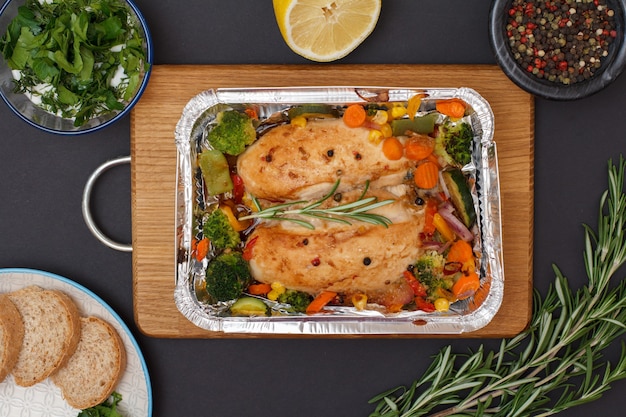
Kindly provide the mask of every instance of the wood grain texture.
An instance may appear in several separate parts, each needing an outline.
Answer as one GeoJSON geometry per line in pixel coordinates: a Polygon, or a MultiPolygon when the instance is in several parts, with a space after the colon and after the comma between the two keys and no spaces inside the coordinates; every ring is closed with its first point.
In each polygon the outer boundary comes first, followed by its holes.
{"type": "MultiPolygon", "coordinates": [[[[444,88],[471,87],[489,101],[495,116],[495,140],[497,144],[502,206],[505,287],[502,307],[489,325],[479,330],[457,337],[511,337],[526,328],[532,313],[532,297],[534,154],[534,98],[514,85],[495,65],[314,65],[292,66],[268,65],[201,65],[156,65],[153,70],[148,87],[131,113],[131,157],[133,288],[135,319],[140,330],[148,336],[168,338],[271,337],[288,337],[267,335],[237,335],[206,331],[192,324],[178,311],[174,302],[175,270],[175,232],[174,227],[176,166],[175,127],[187,102],[197,94],[207,89],[225,87],[269,87],[331,85],[359,85],[416,88],[444,88]]],[[[320,336],[325,337],[441,337],[419,335],[369,336],[320,336]]]]}

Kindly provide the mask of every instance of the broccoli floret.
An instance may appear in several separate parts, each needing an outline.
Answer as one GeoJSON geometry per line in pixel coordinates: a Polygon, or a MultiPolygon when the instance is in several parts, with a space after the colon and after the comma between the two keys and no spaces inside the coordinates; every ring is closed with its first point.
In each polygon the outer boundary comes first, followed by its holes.
{"type": "Polygon", "coordinates": [[[251,283],[252,279],[247,262],[243,258],[239,252],[225,252],[214,259],[209,263],[206,273],[206,288],[209,295],[216,301],[226,301],[234,299],[242,295],[245,288],[251,283]]]}
{"type": "Polygon", "coordinates": [[[471,160],[471,153],[473,137],[473,132],[469,123],[463,122],[454,123],[448,122],[440,126],[438,135],[436,139],[435,149],[435,153],[443,158],[448,163],[452,165],[461,166],[468,164],[471,160]]]}
{"type": "Polygon", "coordinates": [[[287,289],[284,293],[280,294],[277,300],[278,302],[288,304],[291,306],[292,311],[296,312],[305,313],[307,306],[312,302],[313,298],[310,294],[300,291],[295,290],[287,289]]]}
{"type": "Polygon", "coordinates": [[[218,249],[232,249],[238,246],[241,241],[239,233],[237,232],[229,222],[227,215],[220,209],[215,209],[207,218],[203,226],[204,235],[209,239],[214,247],[218,249]]]}
{"type": "Polygon", "coordinates": [[[447,290],[451,289],[453,284],[452,280],[444,275],[445,257],[437,252],[435,251],[428,251],[418,259],[414,265],[413,272],[416,278],[426,287],[428,296],[429,299],[433,300],[440,297],[438,290],[439,288],[447,290]]]}
{"type": "Polygon", "coordinates": [[[244,151],[245,147],[253,142],[256,138],[256,132],[252,120],[247,114],[232,110],[227,110],[218,113],[216,117],[216,124],[210,131],[208,135],[208,141],[214,148],[226,154],[233,155],[238,155],[244,151]]]}

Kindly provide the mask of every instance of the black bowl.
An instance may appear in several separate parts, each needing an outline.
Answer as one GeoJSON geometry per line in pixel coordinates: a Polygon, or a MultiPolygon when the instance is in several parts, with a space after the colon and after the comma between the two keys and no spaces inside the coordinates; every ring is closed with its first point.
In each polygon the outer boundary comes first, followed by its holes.
{"type": "Polygon", "coordinates": [[[510,46],[506,28],[509,17],[508,12],[512,4],[512,0],[493,0],[490,11],[489,30],[491,44],[498,64],[506,75],[518,86],[524,90],[538,97],[555,100],[574,100],[589,96],[601,90],[610,84],[620,75],[626,64],[626,52],[624,35],[626,0],[607,0],[607,4],[615,11],[614,22],[617,35],[614,41],[610,45],[607,56],[602,59],[602,65],[586,80],[568,84],[542,79],[529,72],[516,61],[510,46]]]}

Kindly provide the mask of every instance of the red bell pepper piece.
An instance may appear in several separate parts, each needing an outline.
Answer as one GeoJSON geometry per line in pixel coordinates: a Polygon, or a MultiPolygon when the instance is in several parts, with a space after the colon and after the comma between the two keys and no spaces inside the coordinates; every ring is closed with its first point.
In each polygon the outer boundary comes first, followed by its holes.
{"type": "Polygon", "coordinates": [[[245,191],[245,187],[242,179],[239,175],[235,173],[231,173],[231,179],[233,183],[233,199],[236,204],[241,204],[245,191]]]}
{"type": "Polygon", "coordinates": [[[415,299],[416,307],[420,310],[427,312],[431,312],[435,311],[435,307],[433,303],[429,301],[422,297],[415,297],[415,299]]]}
{"type": "Polygon", "coordinates": [[[253,248],[257,241],[258,237],[259,236],[255,236],[255,237],[248,241],[247,242],[245,248],[243,249],[242,256],[244,260],[249,261],[252,259],[253,255],[253,248]]]}
{"type": "Polygon", "coordinates": [[[422,283],[418,281],[414,274],[407,270],[405,270],[403,274],[405,279],[413,291],[416,297],[426,297],[427,295],[426,288],[422,283]]]}

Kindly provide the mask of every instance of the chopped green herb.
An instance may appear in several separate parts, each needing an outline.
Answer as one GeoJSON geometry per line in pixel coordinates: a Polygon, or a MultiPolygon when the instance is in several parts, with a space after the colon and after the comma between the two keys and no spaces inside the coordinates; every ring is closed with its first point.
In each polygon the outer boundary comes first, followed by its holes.
{"type": "Polygon", "coordinates": [[[124,417],[117,410],[118,403],[122,400],[122,395],[116,392],[113,392],[111,398],[96,406],[83,410],[79,413],[77,417],[124,417]]]}
{"type": "Polygon", "coordinates": [[[45,2],[27,0],[11,23],[0,41],[0,51],[14,73],[19,72],[15,80],[15,92],[28,94],[34,102],[47,111],[75,121],[75,126],[80,126],[93,117],[106,113],[122,110],[127,102],[134,96],[149,65],[144,48],[140,24],[125,4],[117,0],[76,0],[45,2]]]}

